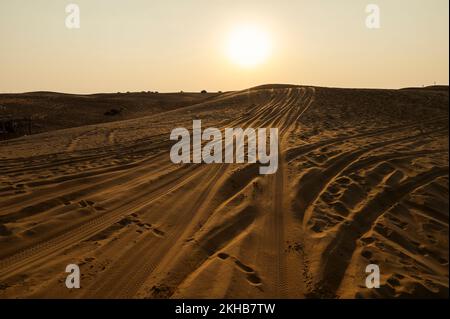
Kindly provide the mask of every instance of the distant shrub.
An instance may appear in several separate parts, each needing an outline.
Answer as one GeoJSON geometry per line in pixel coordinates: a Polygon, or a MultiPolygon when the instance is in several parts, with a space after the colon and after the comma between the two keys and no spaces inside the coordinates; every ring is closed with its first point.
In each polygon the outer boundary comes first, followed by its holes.
{"type": "Polygon", "coordinates": [[[122,113],[122,109],[112,109],[107,111],[103,114],[106,116],[113,116],[120,115],[122,113]]]}

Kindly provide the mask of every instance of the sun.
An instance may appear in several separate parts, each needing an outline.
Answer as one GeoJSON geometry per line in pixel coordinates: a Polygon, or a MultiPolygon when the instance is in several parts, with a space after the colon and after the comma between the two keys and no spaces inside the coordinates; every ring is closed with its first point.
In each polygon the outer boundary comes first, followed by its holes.
{"type": "Polygon", "coordinates": [[[268,34],[263,30],[254,26],[244,26],[234,29],[230,34],[228,40],[228,55],[233,62],[243,67],[254,67],[266,61],[270,54],[271,48],[270,40],[268,34]]]}

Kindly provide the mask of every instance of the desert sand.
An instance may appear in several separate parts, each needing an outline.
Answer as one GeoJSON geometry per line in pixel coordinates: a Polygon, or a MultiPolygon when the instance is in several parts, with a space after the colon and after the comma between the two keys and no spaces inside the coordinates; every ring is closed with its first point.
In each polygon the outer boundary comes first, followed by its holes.
{"type": "MultiPolygon", "coordinates": [[[[104,111],[125,105],[108,97],[94,99],[103,106],[96,116],[91,117],[89,96],[76,102],[84,111],[59,111],[52,108],[51,99],[58,99],[58,105],[65,105],[64,97],[46,93],[48,109],[33,108],[31,112],[41,112],[41,133],[0,141],[0,298],[419,298],[448,297],[448,224],[449,220],[448,189],[448,87],[411,88],[400,90],[339,89],[288,85],[266,85],[240,91],[208,95],[175,94],[157,107],[133,108],[133,102],[124,108],[124,118],[103,121],[104,111]],[[279,166],[275,175],[259,175],[258,164],[173,164],[169,158],[171,130],[176,127],[192,127],[192,119],[201,119],[204,127],[276,127],[280,130],[279,166]],[[66,289],[66,264],[78,264],[81,269],[81,289],[66,289]],[[378,264],[381,272],[381,288],[368,290],[365,285],[367,264],[378,264]]],[[[31,100],[36,98],[17,95],[15,99],[31,100]]]]}

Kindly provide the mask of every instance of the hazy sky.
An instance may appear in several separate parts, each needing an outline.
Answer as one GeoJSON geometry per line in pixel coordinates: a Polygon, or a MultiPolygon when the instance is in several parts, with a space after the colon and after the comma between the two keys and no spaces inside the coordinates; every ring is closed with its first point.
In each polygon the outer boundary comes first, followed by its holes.
{"type": "Polygon", "coordinates": [[[253,0],[71,0],[0,0],[0,92],[18,92],[44,90],[80,93],[153,90],[164,91],[235,90],[268,83],[286,83],[344,87],[371,87],[394,88],[448,83],[449,37],[449,0],[253,0]],[[230,60],[226,47],[230,32],[239,25],[250,25],[264,32],[271,41],[271,54],[263,64],[246,69],[230,60]],[[78,4],[81,11],[81,28],[69,30],[65,25],[65,6],[70,3],[78,4]],[[367,29],[365,22],[367,15],[365,8],[368,3],[378,4],[381,10],[381,29],[367,29]]]}

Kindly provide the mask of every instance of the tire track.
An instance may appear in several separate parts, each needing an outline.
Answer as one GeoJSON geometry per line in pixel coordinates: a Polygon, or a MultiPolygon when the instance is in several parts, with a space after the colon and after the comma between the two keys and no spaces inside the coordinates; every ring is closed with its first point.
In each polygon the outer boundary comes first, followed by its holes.
{"type": "MultiPolygon", "coordinates": [[[[391,145],[410,140],[416,139],[424,135],[423,133],[415,135],[399,138],[383,142],[373,143],[372,145],[357,151],[352,151],[346,152],[333,159],[331,164],[322,170],[317,170],[303,176],[300,180],[301,185],[298,190],[296,198],[298,199],[296,209],[296,214],[305,228],[312,214],[312,208],[317,200],[334,180],[342,174],[349,167],[360,160],[360,157],[369,152],[391,145]]],[[[435,131],[434,133],[440,133],[435,131]]]]}
{"type": "MultiPolygon", "coordinates": [[[[180,182],[179,176],[173,177],[161,185],[150,197],[143,197],[133,198],[125,202],[114,211],[95,217],[91,220],[74,225],[69,229],[65,229],[63,234],[33,245],[33,246],[0,260],[0,279],[4,280],[16,273],[24,270],[30,267],[37,262],[42,262],[46,259],[71,246],[90,237],[115,223],[128,214],[130,210],[134,210],[143,205],[147,205],[150,202],[155,201],[164,196],[165,194],[183,186],[196,176],[204,171],[200,169],[190,176],[180,182]]],[[[186,174],[190,174],[189,170],[186,174]]]]}
{"type": "Polygon", "coordinates": [[[351,259],[351,257],[356,248],[357,240],[363,236],[371,228],[378,218],[400,201],[408,194],[442,176],[448,176],[449,171],[447,166],[446,168],[434,168],[429,171],[420,174],[414,177],[409,178],[397,186],[389,189],[385,189],[371,200],[354,215],[353,219],[346,222],[341,225],[336,236],[325,249],[324,256],[325,256],[321,273],[321,278],[318,282],[316,289],[323,292],[325,297],[334,297],[344,276],[351,259]]]}
{"type": "Polygon", "coordinates": [[[298,147],[294,147],[287,150],[286,160],[290,162],[295,159],[317,149],[321,147],[327,146],[355,139],[370,137],[377,137],[391,133],[398,133],[414,128],[420,128],[424,124],[441,124],[445,125],[447,121],[447,118],[441,118],[443,119],[436,120],[426,121],[422,123],[414,123],[406,125],[396,126],[383,129],[379,130],[375,130],[351,136],[347,136],[328,139],[324,141],[319,142],[312,144],[303,145],[298,147]]]}

